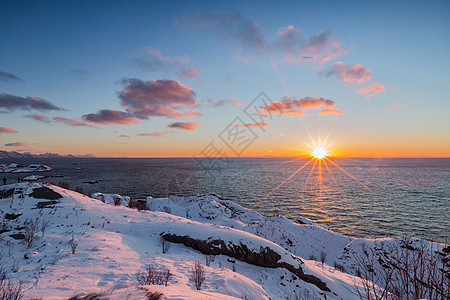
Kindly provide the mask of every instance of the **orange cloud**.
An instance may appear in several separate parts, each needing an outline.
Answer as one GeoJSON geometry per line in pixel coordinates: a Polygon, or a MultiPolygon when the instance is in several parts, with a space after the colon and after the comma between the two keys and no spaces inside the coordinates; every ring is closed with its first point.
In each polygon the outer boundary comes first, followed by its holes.
{"type": "Polygon", "coordinates": [[[404,107],[401,105],[393,105],[387,108],[391,110],[401,109],[404,107]]]}
{"type": "Polygon", "coordinates": [[[279,111],[280,113],[287,114],[295,116],[300,116],[305,114],[304,109],[318,109],[322,107],[327,108],[333,108],[335,105],[334,101],[322,98],[304,97],[305,98],[296,99],[286,98],[283,100],[273,102],[266,104],[263,108],[262,113],[266,113],[279,111]]]}
{"type": "Polygon", "coordinates": [[[163,132],[147,133],[137,134],[137,136],[153,137],[152,136],[160,137],[164,134],[168,134],[170,132],[164,131],[163,132]]]}
{"type": "Polygon", "coordinates": [[[335,114],[337,115],[345,113],[345,111],[337,110],[339,109],[324,109],[319,112],[319,115],[324,115],[335,114]]]}
{"type": "Polygon", "coordinates": [[[10,128],[4,127],[0,127],[0,134],[3,133],[17,133],[19,132],[10,128]]]}
{"type": "Polygon", "coordinates": [[[120,135],[119,138],[130,138],[130,136],[126,135],[120,135]]]}
{"type": "Polygon", "coordinates": [[[244,127],[248,128],[259,127],[266,127],[271,125],[268,123],[261,122],[257,122],[255,123],[251,123],[243,124],[233,125],[232,127],[240,128],[244,127]]]}
{"type": "Polygon", "coordinates": [[[357,90],[356,93],[360,95],[364,95],[367,98],[369,98],[381,93],[386,90],[386,87],[381,84],[377,83],[376,83],[372,85],[371,86],[362,88],[357,90]]]}

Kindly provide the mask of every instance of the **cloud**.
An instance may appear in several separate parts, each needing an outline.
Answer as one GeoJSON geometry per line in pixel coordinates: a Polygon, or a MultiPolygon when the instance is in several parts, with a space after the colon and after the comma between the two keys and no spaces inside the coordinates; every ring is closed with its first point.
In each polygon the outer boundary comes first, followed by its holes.
{"type": "Polygon", "coordinates": [[[162,132],[149,133],[145,133],[137,134],[137,136],[153,137],[154,136],[159,137],[165,134],[167,134],[170,132],[164,131],[162,132]]]}
{"type": "Polygon", "coordinates": [[[167,125],[167,127],[176,129],[189,130],[195,130],[199,125],[199,123],[195,122],[175,122],[167,125]]]}
{"type": "Polygon", "coordinates": [[[393,110],[401,109],[404,107],[401,105],[393,105],[389,107],[386,109],[393,110]]]}
{"type": "Polygon", "coordinates": [[[73,69],[69,71],[69,75],[70,74],[76,78],[76,79],[83,80],[83,81],[88,79],[89,73],[87,70],[83,69],[73,69]]]}
{"type": "Polygon", "coordinates": [[[14,74],[1,71],[0,72],[0,81],[7,82],[20,82],[24,83],[24,81],[20,78],[15,75],[14,74]]]}
{"type": "Polygon", "coordinates": [[[351,65],[345,62],[338,61],[332,65],[329,71],[324,74],[329,77],[334,75],[340,78],[349,86],[360,85],[372,80],[372,73],[371,69],[364,67],[362,64],[358,63],[351,65]]]}
{"type": "Polygon", "coordinates": [[[210,28],[214,31],[215,35],[219,36],[226,40],[226,42],[238,46],[243,52],[244,59],[252,59],[249,55],[251,56],[263,54],[266,43],[265,38],[258,24],[253,20],[238,13],[229,13],[220,12],[216,13],[210,13],[206,14],[200,13],[186,15],[176,22],[180,28],[184,28],[203,29],[210,28]]]}
{"type": "Polygon", "coordinates": [[[168,79],[147,81],[143,81],[138,79],[125,78],[121,81],[125,86],[119,94],[119,98],[126,111],[135,117],[141,119],[147,119],[151,116],[179,117],[180,113],[177,110],[197,107],[199,104],[195,102],[195,94],[193,90],[177,81],[168,79]]]}
{"type": "Polygon", "coordinates": [[[35,113],[31,113],[24,116],[26,118],[28,118],[45,123],[48,123],[52,120],[51,119],[41,114],[35,113]]]}
{"type": "Polygon", "coordinates": [[[293,99],[288,97],[279,101],[275,101],[265,105],[262,109],[261,113],[282,112],[280,113],[296,116],[300,116],[305,114],[304,110],[317,109],[321,108],[321,107],[329,109],[334,107],[335,103],[334,101],[322,98],[304,97],[305,98],[293,99]]]}
{"type": "Polygon", "coordinates": [[[10,143],[4,144],[4,146],[11,147],[22,147],[27,146],[27,143],[25,142],[16,142],[14,143],[10,143]]]}
{"type": "Polygon", "coordinates": [[[92,113],[88,114],[82,116],[83,120],[94,123],[105,124],[135,124],[139,123],[134,116],[133,117],[130,113],[117,110],[109,109],[103,109],[96,113],[92,113]]]}
{"type": "Polygon", "coordinates": [[[274,39],[269,41],[263,33],[258,23],[252,19],[244,16],[239,13],[225,13],[204,14],[194,14],[186,15],[177,22],[179,26],[185,28],[201,29],[210,28],[214,31],[217,36],[220,36],[226,40],[227,44],[234,44],[242,51],[242,55],[235,55],[235,58],[246,63],[253,62],[256,58],[265,57],[269,52],[275,61],[279,60],[283,63],[292,64],[314,63],[320,65],[331,61],[344,54],[348,53],[349,49],[341,45],[335,36],[329,30],[313,35],[308,38],[304,38],[300,29],[292,25],[279,28],[274,39]]]}
{"type": "Polygon", "coordinates": [[[195,111],[190,111],[183,113],[179,112],[175,112],[169,117],[174,118],[186,118],[197,117],[203,115],[199,112],[195,111]]]}
{"type": "Polygon", "coordinates": [[[10,128],[4,127],[0,127],[0,134],[5,133],[17,133],[19,132],[10,128]]]}
{"type": "Polygon", "coordinates": [[[64,109],[58,107],[46,100],[42,98],[36,97],[26,97],[26,98],[9,94],[3,93],[0,96],[0,108],[4,108],[10,111],[13,111],[19,109],[24,110],[37,109],[35,110],[46,111],[55,110],[60,111],[64,109]]]}
{"type": "Polygon", "coordinates": [[[98,128],[98,126],[90,124],[87,123],[79,120],[74,119],[70,119],[59,116],[53,118],[54,121],[63,123],[67,125],[67,126],[76,127],[83,127],[98,128]]]}
{"type": "Polygon", "coordinates": [[[137,58],[133,60],[139,67],[146,71],[150,71],[165,72],[171,74],[175,74],[181,77],[192,78],[199,79],[201,69],[191,66],[189,57],[185,55],[181,57],[170,57],[162,55],[159,50],[153,49],[151,47],[147,47],[143,52],[147,55],[141,58],[137,58]]]}
{"type": "Polygon", "coordinates": [[[329,30],[313,35],[305,42],[301,34],[300,29],[296,28],[292,25],[281,28],[277,31],[277,38],[274,48],[278,51],[282,58],[281,61],[287,64],[296,64],[313,63],[319,65],[327,63],[348,52],[350,50],[342,46],[329,30]]]}
{"type": "Polygon", "coordinates": [[[327,115],[332,114],[337,115],[345,113],[345,111],[343,111],[336,109],[324,109],[319,112],[319,115],[327,115]]]}
{"type": "Polygon", "coordinates": [[[372,85],[371,86],[362,88],[357,90],[356,93],[360,95],[365,95],[366,98],[369,98],[381,93],[386,90],[386,87],[381,84],[377,83],[376,83],[372,85]]]}
{"type": "Polygon", "coordinates": [[[130,138],[130,136],[126,135],[120,135],[119,138],[130,138]]]}
{"type": "Polygon", "coordinates": [[[229,103],[234,105],[236,107],[240,107],[244,105],[246,104],[243,102],[238,102],[236,99],[232,98],[228,98],[220,100],[216,100],[211,98],[208,98],[206,105],[213,107],[219,107],[229,103]]]}
{"type": "Polygon", "coordinates": [[[240,128],[244,127],[248,128],[259,127],[266,127],[271,125],[269,123],[261,122],[257,122],[255,123],[251,123],[243,124],[233,125],[232,127],[240,128]]]}

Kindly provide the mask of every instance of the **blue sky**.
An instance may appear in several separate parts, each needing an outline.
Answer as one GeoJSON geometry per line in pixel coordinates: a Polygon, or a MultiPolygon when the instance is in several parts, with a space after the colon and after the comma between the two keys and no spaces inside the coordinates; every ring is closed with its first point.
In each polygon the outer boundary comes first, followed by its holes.
{"type": "Polygon", "coordinates": [[[353,1],[281,2],[266,4],[251,1],[218,3],[203,1],[190,2],[108,1],[0,1],[0,113],[0,149],[37,152],[92,153],[101,156],[195,156],[212,140],[232,156],[233,152],[218,136],[238,115],[258,137],[241,155],[301,155],[311,143],[326,140],[335,150],[335,154],[357,156],[450,156],[449,86],[450,52],[449,26],[450,4],[445,1],[381,1],[373,2],[353,1]],[[282,109],[263,125],[253,124],[243,110],[261,92],[265,92],[282,109]],[[59,109],[35,109],[33,97],[41,98],[59,109]],[[121,117],[122,122],[100,115],[101,110],[121,117]],[[333,101],[328,108],[320,99],[333,101]],[[183,94],[173,99],[175,90],[183,94]],[[315,103],[306,101],[307,97],[315,99],[315,103]]]}

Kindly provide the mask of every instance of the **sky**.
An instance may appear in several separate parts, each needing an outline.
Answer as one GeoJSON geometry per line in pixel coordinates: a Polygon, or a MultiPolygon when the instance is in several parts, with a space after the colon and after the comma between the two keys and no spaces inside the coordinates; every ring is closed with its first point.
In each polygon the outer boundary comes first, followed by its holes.
{"type": "Polygon", "coordinates": [[[0,1],[0,150],[38,153],[83,154],[112,157],[271,156],[307,156],[315,146],[324,146],[332,156],[366,157],[450,157],[450,58],[450,1],[280,1],[265,4],[252,1],[0,1]]]}

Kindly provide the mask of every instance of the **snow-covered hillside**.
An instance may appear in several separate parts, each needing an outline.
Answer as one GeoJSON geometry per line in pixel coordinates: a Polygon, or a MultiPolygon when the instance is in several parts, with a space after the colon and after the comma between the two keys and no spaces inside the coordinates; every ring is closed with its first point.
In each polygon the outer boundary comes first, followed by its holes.
{"type": "Polygon", "coordinates": [[[300,219],[294,222],[282,217],[266,217],[212,194],[191,197],[149,198],[140,202],[150,210],[139,210],[127,207],[130,199],[119,195],[95,193],[91,198],[56,186],[33,183],[20,183],[0,187],[0,210],[3,225],[0,229],[1,265],[8,279],[15,283],[22,279],[26,297],[49,299],[66,299],[72,296],[98,293],[109,299],[147,299],[145,293],[160,292],[169,299],[358,299],[354,286],[360,281],[356,274],[354,256],[370,249],[377,249],[385,252],[396,245],[408,243],[409,248],[424,245],[441,250],[442,246],[420,240],[399,238],[374,240],[354,239],[337,234],[306,219],[300,219]],[[167,285],[139,285],[135,275],[149,265],[158,270],[168,269],[172,274],[167,285]],[[201,290],[197,290],[191,277],[194,262],[202,262],[205,274],[201,290]],[[310,258],[323,256],[325,252],[324,264],[310,258]]]}

